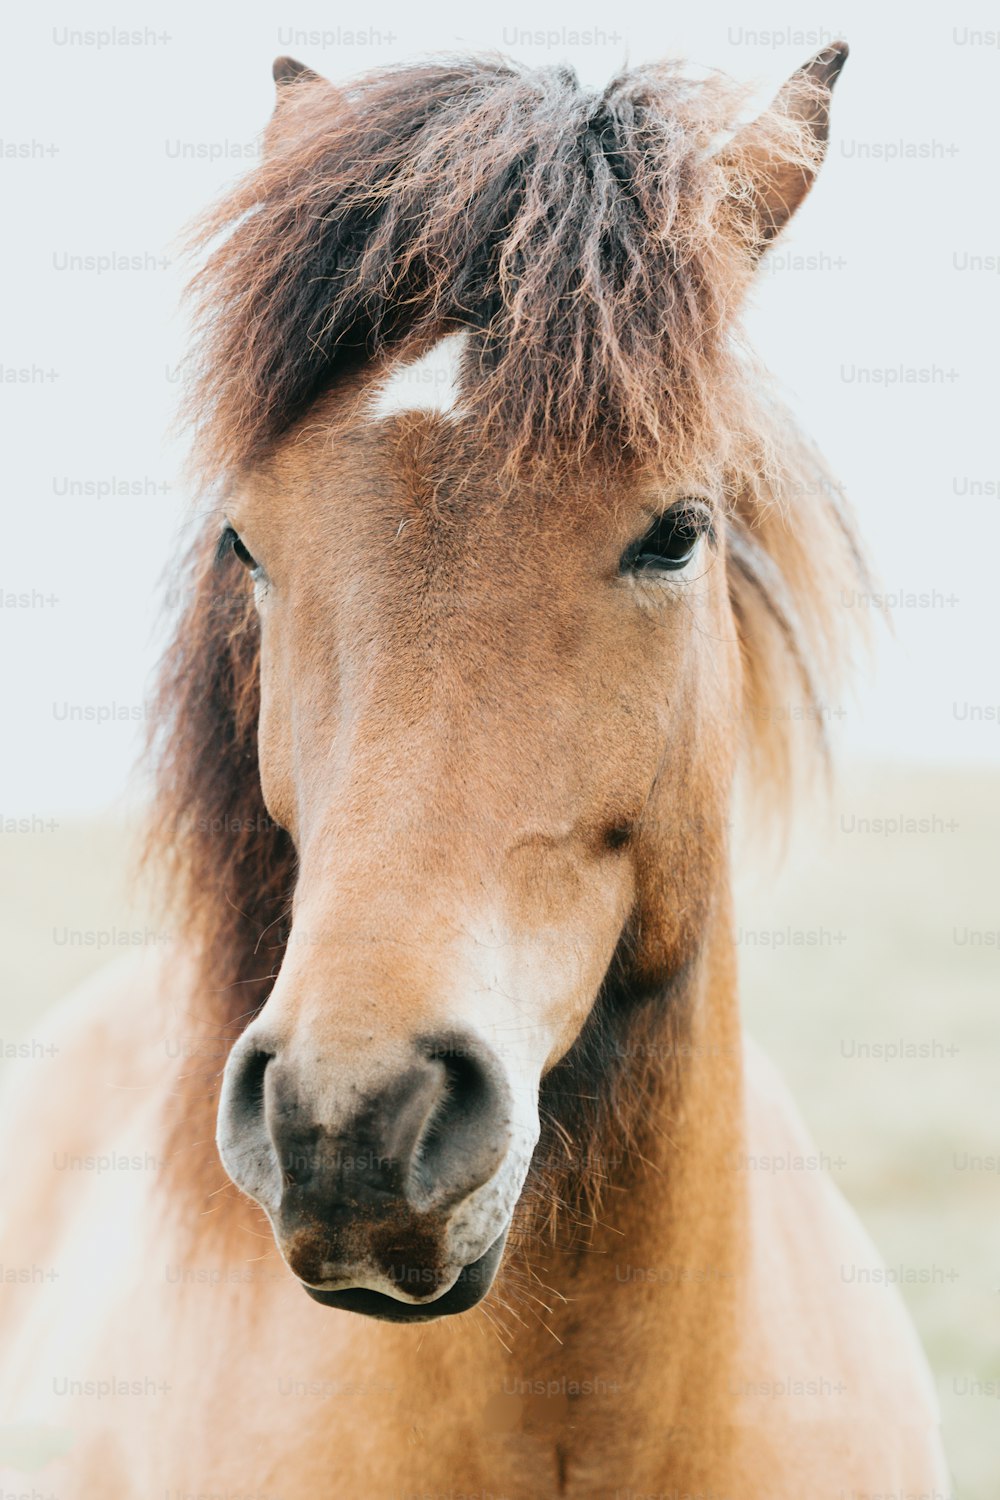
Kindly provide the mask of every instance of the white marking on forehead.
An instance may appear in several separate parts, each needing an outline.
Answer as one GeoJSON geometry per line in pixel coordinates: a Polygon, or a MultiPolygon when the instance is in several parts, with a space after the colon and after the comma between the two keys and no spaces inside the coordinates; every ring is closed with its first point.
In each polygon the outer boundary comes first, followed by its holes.
{"type": "Polygon", "coordinates": [[[389,417],[411,410],[431,411],[454,417],[460,414],[461,395],[459,381],[459,373],[462,356],[468,341],[468,333],[458,332],[444,337],[417,360],[395,366],[373,392],[371,412],[375,418],[389,417]]]}

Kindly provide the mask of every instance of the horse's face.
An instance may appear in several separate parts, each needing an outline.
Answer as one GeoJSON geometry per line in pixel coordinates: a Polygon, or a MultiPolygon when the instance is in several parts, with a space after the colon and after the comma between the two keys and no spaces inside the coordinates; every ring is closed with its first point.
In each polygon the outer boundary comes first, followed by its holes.
{"type": "Polygon", "coordinates": [[[697,1005],[708,937],[725,881],[725,827],[741,691],[738,613],[752,706],[769,684],[806,676],[792,615],[769,604],[775,577],[798,600],[820,575],[789,545],[786,571],[764,501],[780,466],[756,426],[774,420],[738,383],[747,373],[729,335],[756,263],[807,193],[827,146],[830,93],[847,52],[837,43],[799,69],[760,118],[735,130],[743,99],[717,77],[695,86],[670,65],[617,78],[598,98],[567,71],[458,60],[377,74],[344,92],[283,60],[278,104],[259,165],[200,227],[198,379],[189,403],[207,473],[232,477],[226,548],[255,572],[261,643],[225,635],[213,581],[202,579],[163,678],[171,720],[161,797],[192,917],[200,920],[206,982],[264,988],[266,959],[250,974],[246,932],[294,884],[292,919],[281,966],[270,997],[229,1057],[220,1107],[219,1148],[232,1178],[267,1209],[286,1261],[319,1301],[404,1320],[468,1308],[490,1285],[545,1115],[544,1165],[554,1171],[553,1139],[582,1152],[566,1102],[608,1093],[565,1080],[597,1068],[595,1047],[638,1000],[697,1005]],[[266,806],[295,843],[263,830],[221,855],[201,829],[224,795],[257,812],[256,761],[244,738],[260,687],[260,776],[266,806]],[[702,471],[726,467],[730,557],[714,494],[701,492],[681,455],[702,471]],[[577,459],[596,452],[629,457],[628,479],[581,478],[577,459]],[[454,338],[417,351],[449,319],[467,326],[458,360],[454,338]],[[362,349],[395,349],[397,367],[357,369],[362,349]],[[212,902],[222,884],[241,920],[222,920],[212,902]],[[205,675],[190,670],[199,644],[212,652],[205,675]]]}
{"type": "Polygon", "coordinates": [[[231,1177],[267,1209],[285,1260],[319,1300],[388,1317],[429,1317],[470,1307],[491,1283],[538,1134],[538,1083],[579,1036],[626,925],[631,923],[637,983],[656,986],[694,955],[724,837],[738,659],[713,498],[677,483],[501,488],[461,414],[406,410],[382,417],[402,379],[416,388],[424,365],[393,377],[388,392],[342,392],[324,402],[231,501],[227,516],[241,561],[259,564],[255,584],[262,639],[260,757],[265,802],[296,843],[300,870],[286,955],[272,995],[229,1059],[220,1118],[220,1147],[231,1177]]]}

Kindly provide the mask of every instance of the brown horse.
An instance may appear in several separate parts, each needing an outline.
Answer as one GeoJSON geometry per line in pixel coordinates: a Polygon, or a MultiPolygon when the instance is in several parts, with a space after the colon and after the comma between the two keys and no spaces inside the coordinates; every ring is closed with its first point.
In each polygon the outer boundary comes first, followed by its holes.
{"type": "Polygon", "coordinates": [[[778,703],[820,703],[845,653],[838,599],[861,565],[842,500],[738,343],[738,316],[757,263],[808,191],[826,147],[830,93],[847,53],[839,44],[805,65],[758,120],[738,125],[744,95],[719,77],[692,83],[672,66],[636,71],[591,94],[564,68],[532,73],[502,61],[449,61],[380,73],[339,90],[288,59],[276,65],[279,99],[259,167],[199,228],[197,372],[191,404],[202,476],[218,490],[162,685],[155,853],[174,879],[182,945],[88,987],[56,1021],[59,1048],[12,1106],[3,1263],[55,1268],[39,1292],[5,1286],[6,1462],[68,1496],[577,1496],[837,1500],[946,1491],[933,1394],[918,1345],[892,1286],[845,1287],[840,1268],[875,1255],[825,1174],[775,1074],[741,1039],[729,893],[728,810],[740,755],[781,790],[789,776],[778,703]]]}

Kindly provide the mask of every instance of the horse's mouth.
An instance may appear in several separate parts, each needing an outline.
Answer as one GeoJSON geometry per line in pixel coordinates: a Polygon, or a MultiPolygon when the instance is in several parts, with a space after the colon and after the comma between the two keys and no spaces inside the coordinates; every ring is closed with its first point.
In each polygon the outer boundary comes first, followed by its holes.
{"type": "Polygon", "coordinates": [[[477,1261],[465,1266],[449,1290],[434,1300],[421,1303],[404,1302],[388,1294],[361,1287],[330,1291],[302,1283],[309,1296],[323,1305],[386,1321],[405,1323],[420,1323],[468,1311],[485,1296],[493,1282],[504,1251],[508,1230],[506,1229],[477,1261]]]}

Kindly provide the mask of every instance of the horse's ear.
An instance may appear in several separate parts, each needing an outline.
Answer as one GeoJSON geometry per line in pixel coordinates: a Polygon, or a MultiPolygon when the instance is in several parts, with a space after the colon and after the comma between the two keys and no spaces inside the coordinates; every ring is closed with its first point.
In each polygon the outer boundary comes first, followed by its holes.
{"type": "Polygon", "coordinates": [[[300,82],[328,83],[321,76],[308,66],[289,56],[279,56],[273,61],[272,72],[277,91],[277,102],[280,103],[290,85],[300,82]]]}
{"type": "Polygon", "coordinates": [[[808,193],[826,154],[832,90],[849,53],[846,42],[836,42],[817,54],[786,81],[768,110],[738,133],[723,151],[724,163],[733,176],[737,202],[756,253],[761,253],[786,225],[808,193]]]}
{"type": "Polygon", "coordinates": [[[334,86],[310,67],[289,56],[280,56],[273,61],[272,72],[276,88],[276,98],[267,138],[272,149],[276,138],[275,133],[284,129],[296,130],[297,104],[315,100],[320,96],[333,92],[334,86]]]}
{"type": "Polygon", "coordinates": [[[286,84],[303,78],[313,80],[319,80],[319,75],[306,65],[289,56],[278,56],[272,64],[272,73],[275,84],[280,88],[286,84]]]}

